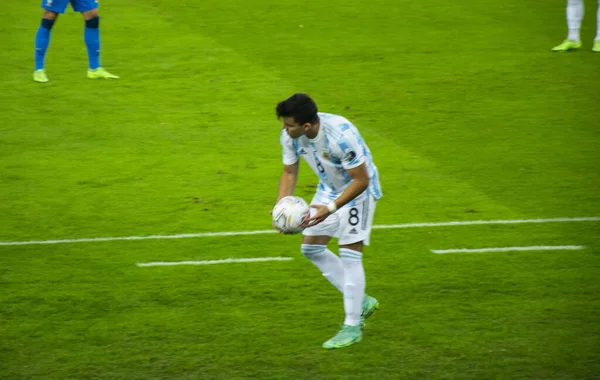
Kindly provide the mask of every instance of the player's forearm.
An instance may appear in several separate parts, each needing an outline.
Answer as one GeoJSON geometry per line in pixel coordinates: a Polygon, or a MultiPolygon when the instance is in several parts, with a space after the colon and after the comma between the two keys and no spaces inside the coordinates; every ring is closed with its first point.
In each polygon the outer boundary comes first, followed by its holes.
{"type": "Polygon", "coordinates": [[[279,183],[278,194],[277,201],[278,201],[286,196],[292,195],[295,188],[296,183],[297,179],[297,174],[289,173],[284,171],[281,176],[279,183]]]}
{"type": "Polygon", "coordinates": [[[338,198],[336,198],[334,202],[336,207],[334,208],[338,209],[342,207],[364,192],[368,188],[369,184],[369,180],[358,179],[354,179],[342,193],[338,198]]]}

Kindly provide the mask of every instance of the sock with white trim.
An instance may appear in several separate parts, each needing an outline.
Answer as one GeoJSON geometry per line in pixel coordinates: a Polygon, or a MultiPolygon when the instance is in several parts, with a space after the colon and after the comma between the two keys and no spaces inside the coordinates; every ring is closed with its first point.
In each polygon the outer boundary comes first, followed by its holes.
{"type": "Polygon", "coordinates": [[[597,31],[595,39],[595,41],[600,41],[600,0],[598,2],[597,19],[596,17],[597,25],[597,31]]]}
{"type": "Polygon", "coordinates": [[[324,277],[341,292],[343,292],[344,274],[344,268],[342,264],[342,260],[324,245],[302,244],[301,249],[302,254],[310,260],[316,266],[320,269],[324,277]]]}
{"type": "Polygon", "coordinates": [[[568,0],[566,13],[567,17],[568,31],[568,39],[575,42],[580,42],[580,30],[582,21],[584,14],[584,5],[583,0],[568,0]]]}
{"type": "Polygon", "coordinates": [[[362,259],[362,253],[357,251],[345,248],[340,248],[340,255],[344,271],[344,285],[343,289],[344,299],[344,308],[346,316],[344,323],[346,325],[356,326],[360,324],[360,318],[362,310],[362,304],[365,293],[365,286],[366,282],[362,259]]]}

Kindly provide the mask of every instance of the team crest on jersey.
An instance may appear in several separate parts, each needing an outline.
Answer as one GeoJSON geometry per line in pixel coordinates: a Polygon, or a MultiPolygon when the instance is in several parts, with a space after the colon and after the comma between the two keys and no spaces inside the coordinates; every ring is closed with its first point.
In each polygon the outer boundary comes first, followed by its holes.
{"type": "Polygon", "coordinates": [[[330,159],[330,156],[328,152],[323,152],[323,158],[324,158],[328,160],[330,159]]]}

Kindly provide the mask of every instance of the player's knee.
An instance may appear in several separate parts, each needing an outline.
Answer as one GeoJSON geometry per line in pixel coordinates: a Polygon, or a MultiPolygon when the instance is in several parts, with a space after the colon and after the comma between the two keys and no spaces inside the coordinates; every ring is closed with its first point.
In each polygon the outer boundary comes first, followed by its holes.
{"type": "Polygon", "coordinates": [[[323,255],[326,249],[326,245],[305,244],[301,244],[301,251],[304,256],[309,259],[312,259],[320,256],[323,255]]]}
{"type": "Polygon", "coordinates": [[[58,15],[58,13],[46,10],[44,10],[42,18],[45,19],[49,20],[54,21],[57,19],[58,15]]]}
{"type": "Polygon", "coordinates": [[[340,249],[346,249],[359,252],[362,252],[363,248],[363,241],[359,241],[359,242],[348,244],[340,245],[340,249]]]}
{"type": "Polygon", "coordinates": [[[89,19],[85,20],[86,29],[87,28],[98,28],[99,26],[99,18],[97,15],[96,17],[89,19]]]}
{"type": "Polygon", "coordinates": [[[89,20],[91,19],[99,16],[98,8],[93,9],[88,11],[85,11],[81,13],[84,19],[85,20],[89,20]]]}

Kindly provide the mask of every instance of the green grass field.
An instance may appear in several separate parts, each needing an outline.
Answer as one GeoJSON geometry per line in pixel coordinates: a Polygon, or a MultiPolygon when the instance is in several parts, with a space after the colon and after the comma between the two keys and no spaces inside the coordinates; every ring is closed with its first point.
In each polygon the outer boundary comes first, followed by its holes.
{"type": "MultiPolygon", "coordinates": [[[[0,243],[14,242],[263,230],[271,228],[269,217],[282,167],[275,104],[296,92],[311,93],[322,111],[343,114],[357,125],[370,146],[381,175],[384,197],[377,207],[375,225],[457,221],[600,217],[600,54],[591,53],[597,3],[588,0],[583,29],[584,49],[560,55],[549,51],[566,36],[564,1],[421,0],[231,1],[102,0],[102,65],[122,78],[117,81],[86,80],[87,61],[81,16],[69,10],[54,26],[47,62],[48,84],[33,83],[33,39],[42,12],[35,1],[4,4],[0,38],[0,243]]],[[[375,229],[364,259],[368,292],[380,300],[381,309],[370,319],[361,344],[333,352],[320,348],[343,320],[342,297],[299,252],[300,237],[274,234],[29,245],[0,245],[0,379],[599,379],[600,371],[600,220],[538,223],[470,225],[375,229]],[[135,263],[278,256],[294,260],[197,266],[139,267],[135,263]],[[583,245],[581,250],[433,254],[435,249],[583,245]]],[[[311,199],[317,178],[303,165],[296,194],[311,199]]]]}

